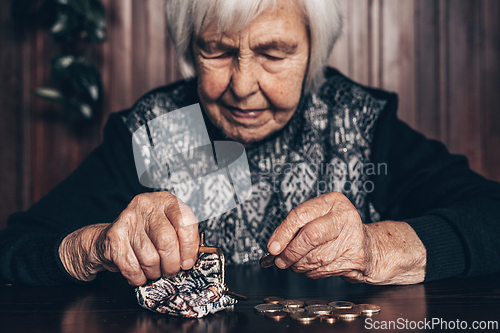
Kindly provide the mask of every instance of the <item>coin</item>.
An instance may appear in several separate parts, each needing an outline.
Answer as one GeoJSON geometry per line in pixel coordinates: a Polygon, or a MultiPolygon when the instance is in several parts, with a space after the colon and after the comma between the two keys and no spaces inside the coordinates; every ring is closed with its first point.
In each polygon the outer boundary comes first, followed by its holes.
{"type": "Polygon", "coordinates": [[[290,315],[292,319],[296,320],[303,323],[307,323],[315,320],[318,316],[312,313],[304,311],[305,312],[299,312],[293,313],[290,315]]]}
{"type": "Polygon", "coordinates": [[[284,298],[273,296],[269,297],[264,298],[264,302],[274,304],[278,304],[279,302],[284,300],[284,298]]]}
{"type": "Polygon", "coordinates": [[[265,254],[261,257],[260,262],[261,267],[266,268],[268,268],[274,265],[274,261],[276,256],[272,255],[269,252],[265,254]]]}
{"type": "Polygon", "coordinates": [[[279,321],[287,317],[288,315],[288,313],[283,311],[278,311],[276,312],[269,312],[265,313],[265,316],[270,319],[277,321],[279,321]]]}
{"type": "Polygon", "coordinates": [[[305,301],[305,304],[309,306],[310,305],[317,305],[319,304],[324,305],[328,305],[329,303],[329,301],[328,300],[316,299],[309,299],[305,301]]]}
{"type": "Polygon", "coordinates": [[[363,314],[369,316],[370,316],[376,313],[380,312],[381,309],[380,306],[372,304],[359,304],[354,307],[358,310],[363,314]]]}
{"type": "Polygon", "coordinates": [[[274,312],[282,311],[283,310],[283,306],[279,304],[273,304],[266,303],[262,304],[259,304],[254,307],[255,309],[256,310],[261,313],[274,312]]]}
{"type": "Polygon", "coordinates": [[[352,308],[354,309],[339,309],[335,310],[335,315],[336,315],[338,319],[347,321],[349,320],[353,320],[360,316],[361,312],[360,314],[359,310],[352,308]]]}
{"type": "Polygon", "coordinates": [[[345,301],[333,301],[335,302],[330,302],[329,305],[336,309],[350,309],[354,307],[355,305],[354,303],[345,301]]]}
{"type": "Polygon", "coordinates": [[[282,305],[285,307],[293,308],[302,307],[304,306],[304,302],[300,300],[288,299],[286,300],[281,301],[278,303],[282,305]]]}
{"type": "Polygon", "coordinates": [[[319,318],[321,322],[326,322],[330,324],[336,323],[337,319],[336,315],[332,314],[327,314],[325,315],[320,315],[319,318]]]}
{"type": "Polygon", "coordinates": [[[305,308],[308,311],[313,313],[317,315],[323,315],[330,314],[334,309],[334,308],[328,305],[317,304],[315,305],[310,305],[305,308]]]}
{"type": "Polygon", "coordinates": [[[285,307],[284,306],[283,311],[289,313],[303,312],[306,310],[303,308],[298,307],[294,308],[285,307]]]}

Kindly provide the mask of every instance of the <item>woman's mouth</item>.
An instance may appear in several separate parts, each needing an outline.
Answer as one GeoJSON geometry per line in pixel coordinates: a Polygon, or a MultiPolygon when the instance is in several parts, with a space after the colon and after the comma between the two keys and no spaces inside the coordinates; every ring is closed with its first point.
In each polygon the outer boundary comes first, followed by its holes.
{"type": "Polygon", "coordinates": [[[235,118],[248,119],[256,119],[262,115],[266,110],[267,109],[242,109],[229,106],[225,106],[231,113],[235,118]]]}

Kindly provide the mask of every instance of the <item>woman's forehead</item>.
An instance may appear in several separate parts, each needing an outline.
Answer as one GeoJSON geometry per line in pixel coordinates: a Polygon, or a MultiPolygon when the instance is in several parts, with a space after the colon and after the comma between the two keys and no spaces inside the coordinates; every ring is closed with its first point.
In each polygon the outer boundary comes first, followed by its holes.
{"type": "MultiPolygon", "coordinates": [[[[266,17],[268,21],[274,19],[282,18],[288,21],[296,19],[303,20],[303,15],[297,11],[297,7],[294,0],[259,0],[237,1],[220,0],[218,1],[204,1],[204,15],[193,15],[202,19],[195,23],[195,35],[198,36],[210,31],[211,34],[230,36],[242,32],[256,21],[259,21],[262,17],[266,17]]],[[[197,9],[202,11],[202,8],[197,9]]]]}

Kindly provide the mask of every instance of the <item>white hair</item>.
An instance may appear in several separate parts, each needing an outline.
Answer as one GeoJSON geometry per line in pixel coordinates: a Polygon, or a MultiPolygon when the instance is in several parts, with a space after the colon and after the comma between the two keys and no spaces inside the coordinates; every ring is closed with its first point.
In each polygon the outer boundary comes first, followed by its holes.
{"type": "MultiPolygon", "coordinates": [[[[192,38],[198,36],[208,27],[215,24],[219,33],[230,31],[241,31],[266,10],[274,10],[281,0],[167,0],[166,5],[167,22],[170,35],[174,43],[176,52],[176,62],[183,77],[192,77],[196,75],[196,69],[191,48],[192,38]]],[[[324,71],[334,45],[341,33],[342,27],[342,16],[337,0],[286,0],[291,2],[302,15],[307,27],[310,38],[310,56],[308,70],[305,80],[305,92],[313,92],[320,87],[324,80],[324,71]]]]}

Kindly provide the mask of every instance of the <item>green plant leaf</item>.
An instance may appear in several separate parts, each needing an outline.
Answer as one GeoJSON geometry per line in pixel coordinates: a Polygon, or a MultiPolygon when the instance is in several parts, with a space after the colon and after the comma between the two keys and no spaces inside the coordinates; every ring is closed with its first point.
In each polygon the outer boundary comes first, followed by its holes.
{"type": "Polygon", "coordinates": [[[74,99],[70,99],[66,105],[65,106],[65,110],[68,114],[71,113],[76,113],[76,114],[84,119],[88,120],[92,119],[93,115],[93,113],[92,109],[90,105],[84,102],[74,99]]]}
{"type": "Polygon", "coordinates": [[[57,57],[52,60],[52,68],[51,75],[53,79],[57,81],[61,80],[69,74],[69,68],[74,62],[76,60],[74,56],[70,55],[63,55],[57,57]]]}
{"type": "Polygon", "coordinates": [[[102,92],[102,83],[101,78],[99,72],[96,67],[89,63],[84,61],[77,61],[72,64],[69,69],[70,70],[71,84],[75,91],[86,99],[93,102],[98,102],[101,100],[102,92]]]}
{"type": "Polygon", "coordinates": [[[51,34],[56,38],[70,40],[73,36],[73,34],[76,29],[78,25],[78,20],[71,16],[71,11],[65,6],[58,6],[56,17],[56,19],[52,26],[50,30],[51,34]]]}
{"type": "Polygon", "coordinates": [[[89,6],[86,12],[85,21],[84,25],[89,39],[97,41],[101,41],[105,40],[105,30],[106,26],[105,19],[105,10],[99,0],[89,0],[89,6]]]}
{"type": "Polygon", "coordinates": [[[82,53],[79,47],[87,45],[81,41],[81,37],[96,41],[103,41],[105,37],[105,10],[99,0],[12,0],[11,12],[13,17],[26,20],[29,16],[33,17],[38,26],[49,27],[49,31],[60,44],[65,53],[52,59],[52,68],[51,75],[53,80],[58,81],[60,89],[48,88],[44,87],[34,90],[36,96],[53,102],[62,103],[64,111],[88,120],[92,118],[94,113],[93,108],[98,107],[103,97],[102,79],[98,70],[94,65],[76,56],[82,53]]]}
{"type": "Polygon", "coordinates": [[[39,88],[34,91],[34,94],[39,97],[46,100],[58,103],[61,103],[65,101],[65,98],[63,94],[59,90],[52,88],[39,88]]]}

